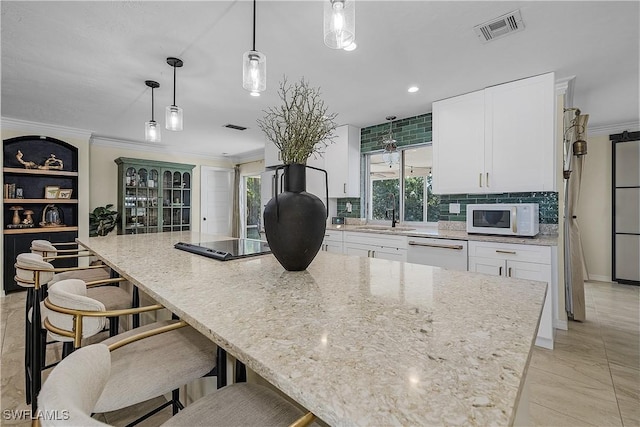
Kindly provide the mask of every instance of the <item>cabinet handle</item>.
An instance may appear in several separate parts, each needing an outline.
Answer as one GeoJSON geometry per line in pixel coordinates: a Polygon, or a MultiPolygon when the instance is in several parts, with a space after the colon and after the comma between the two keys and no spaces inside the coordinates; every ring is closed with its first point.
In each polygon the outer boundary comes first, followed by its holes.
{"type": "Polygon", "coordinates": [[[486,176],[486,187],[487,187],[491,186],[489,184],[489,174],[487,171],[486,176]]]}
{"type": "Polygon", "coordinates": [[[461,245],[445,245],[441,244],[423,243],[418,242],[414,241],[409,241],[407,245],[414,246],[430,247],[448,249],[459,250],[463,250],[464,247],[461,245]]]}
{"type": "Polygon", "coordinates": [[[508,277],[512,277],[512,269],[510,266],[508,269],[508,277]]]}
{"type": "Polygon", "coordinates": [[[343,186],[343,193],[347,194],[346,193],[346,183],[344,183],[343,186]]]}
{"type": "Polygon", "coordinates": [[[499,268],[499,276],[502,276],[502,271],[503,267],[501,265],[499,268]]]}
{"type": "Polygon", "coordinates": [[[479,187],[482,187],[482,173],[479,173],[479,187]]]}
{"type": "Polygon", "coordinates": [[[497,250],[494,251],[497,253],[507,254],[511,254],[515,255],[516,253],[516,251],[497,250]]]}

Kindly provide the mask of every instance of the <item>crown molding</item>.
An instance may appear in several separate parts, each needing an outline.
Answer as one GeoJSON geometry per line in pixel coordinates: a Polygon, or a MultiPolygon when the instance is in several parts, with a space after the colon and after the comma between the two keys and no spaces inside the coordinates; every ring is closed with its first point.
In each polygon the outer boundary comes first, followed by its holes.
{"type": "Polygon", "coordinates": [[[587,134],[590,136],[606,135],[608,136],[612,134],[620,133],[624,131],[636,131],[640,130],[640,121],[636,121],[632,122],[626,122],[617,124],[598,126],[593,127],[587,126],[587,134]]]}
{"type": "Polygon", "coordinates": [[[565,108],[573,107],[573,100],[575,81],[576,75],[565,77],[566,78],[557,79],[555,85],[556,95],[564,95],[565,101],[565,108]]]}
{"type": "Polygon", "coordinates": [[[247,163],[260,160],[264,160],[264,149],[257,149],[245,153],[241,153],[235,156],[231,156],[231,159],[233,159],[233,162],[237,164],[247,163]]]}
{"type": "Polygon", "coordinates": [[[63,138],[77,138],[87,140],[91,137],[92,131],[81,129],[43,123],[29,121],[5,117],[1,117],[1,125],[3,129],[7,129],[44,136],[57,136],[63,138]]]}

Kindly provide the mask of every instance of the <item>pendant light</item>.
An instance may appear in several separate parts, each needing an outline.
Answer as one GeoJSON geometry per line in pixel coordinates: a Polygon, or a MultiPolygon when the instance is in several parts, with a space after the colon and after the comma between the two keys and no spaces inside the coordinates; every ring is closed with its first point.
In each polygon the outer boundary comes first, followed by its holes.
{"type": "Polygon", "coordinates": [[[170,57],[166,60],[169,65],[173,67],[173,104],[166,107],[165,122],[165,126],[167,130],[178,131],[183,131],[183,109],[176,106],[175,97],[176,99],[176,68],[183,66],[183,61],[177,58],[170,57]]]}
{"type": "Polygon", "coordinates": [[[252,50],[245,52],[243,56],[243,88],[248,91],[249,91],[252,96],[259,96],[261,91],[262,92],[266,90],[266,56],[262,53],[257,51],[255,46],[256,32],[256,0],[253,0],[253,46],[252,50]]]}
{"type": "Polygon", "coordinates": [[[324,41],[325,45],[333,49],[343,49],[355,43],[355,0],[325,0],[324,7],[324,41]]]}
{"type": "Polygon", "coordinates": [[[151,142],[161,142],[161,135],[160,130],[157,125],[157,123],[154,119],[154,90],[160,86],[158,82],[149,80],[145,81],[146,86],[151,88],[152,103],[151,114],[151,120],[145,123],[145,140],[151,142]]]}
{"type": "Polygon", "coordinates": [[[393,120],[395,120],[397,116],[387,116],[386,120],[390,121],[390,125],[388,135],[383,139],[382,143],[384,147],[384,151],[382,157],[384,162],[389,165],[390,169],[394,164],[399,164],[400,154],[397,150],[397,146],[395,138],[393,140],[392,130],[393,120]]]}

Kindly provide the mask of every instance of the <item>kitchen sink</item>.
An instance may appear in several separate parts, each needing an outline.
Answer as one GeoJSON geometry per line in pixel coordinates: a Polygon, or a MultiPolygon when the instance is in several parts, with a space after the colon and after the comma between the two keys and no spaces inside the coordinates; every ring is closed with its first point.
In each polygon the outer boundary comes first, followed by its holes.
{"type": "Polygon", "coordinates": [[[377,225],[365,225],[355,227],[359,230],[382,231],[406,231],[415,230],[415,228],[399,226],[393,227],[389,226],[377,225]]]}

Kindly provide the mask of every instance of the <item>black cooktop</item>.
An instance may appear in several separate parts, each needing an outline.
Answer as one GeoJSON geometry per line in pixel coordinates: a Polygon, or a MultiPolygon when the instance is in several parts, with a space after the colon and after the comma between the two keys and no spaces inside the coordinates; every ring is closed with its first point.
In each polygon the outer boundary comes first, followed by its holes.
{"type": "Polygon", "coordinates": [[[270,249],[267,242],[253,239],[235,239],[231,240],[224,240],[209,242],[189,243],[179,242],[174,245],[175,248],[219,260],[224,261],[266,254],[271,253],[270,249]]]}

